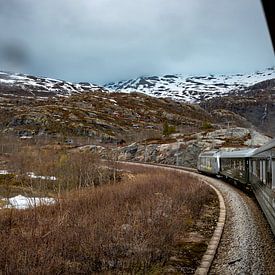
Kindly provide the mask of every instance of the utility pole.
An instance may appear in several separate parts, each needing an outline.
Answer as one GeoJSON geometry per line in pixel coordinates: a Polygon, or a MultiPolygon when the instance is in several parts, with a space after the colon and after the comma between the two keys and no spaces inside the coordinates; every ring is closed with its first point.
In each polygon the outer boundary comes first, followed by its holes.
{"type": "Polygon", "coordinates": [[[147,160],[147,142],[145,139],[145,143],[144,154],[144,161],[146,164],[147,160]]]}

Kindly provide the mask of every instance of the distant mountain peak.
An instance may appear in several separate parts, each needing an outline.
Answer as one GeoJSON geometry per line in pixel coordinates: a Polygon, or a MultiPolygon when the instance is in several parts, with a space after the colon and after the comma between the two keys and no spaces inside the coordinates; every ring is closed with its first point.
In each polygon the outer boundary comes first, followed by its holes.
{"type": "Polygon", "coordinates": [[[217,75],[213,74],[194,76],[186,76],[179,74],[171,74],[160,76],[144,76],[134,79],[124,81],[120,81],[116,83],[110,83],[103,86],[112,92],[124,92],[128,93],[133,92],[141,92],[151,96],[160,97],[169,97],[179,101],[184,101],[192,103],[197,103],[203,100],[213,98],[219,96],[227,95],[233,92],[245,90],[248,87],[262,81],[275,78],[275,70],[274,66],[262,71],[257,71],[254,73],[247,74],[217,75]]]}

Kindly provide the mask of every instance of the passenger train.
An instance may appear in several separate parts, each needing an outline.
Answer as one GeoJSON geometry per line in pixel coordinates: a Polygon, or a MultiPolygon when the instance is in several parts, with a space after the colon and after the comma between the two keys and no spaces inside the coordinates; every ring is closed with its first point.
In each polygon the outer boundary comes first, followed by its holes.
{"type": "Polygon", "coordinates": [[[221,177],[230,180],[246,189],[252,190],[268,221],[275,236],[275,139],[271,140],[271,141],[259,148],[255,149],[236,150],[229,152],[220,150],[206,151],[201,153],[198,158],[197,168],[200,173],[221,177]]]}

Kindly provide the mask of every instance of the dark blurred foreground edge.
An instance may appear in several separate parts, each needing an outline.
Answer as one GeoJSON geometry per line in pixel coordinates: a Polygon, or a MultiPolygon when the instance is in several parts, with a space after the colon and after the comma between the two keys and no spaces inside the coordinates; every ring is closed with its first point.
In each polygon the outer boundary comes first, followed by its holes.
{"type": "Polygon", "coordinates": [[[274,9],[275,1],[273,0],[261,0],[263,8],[265,15],[266,20],[269,30],[273,46],[273,50],[275,54],[275,22],[274,9]]]}

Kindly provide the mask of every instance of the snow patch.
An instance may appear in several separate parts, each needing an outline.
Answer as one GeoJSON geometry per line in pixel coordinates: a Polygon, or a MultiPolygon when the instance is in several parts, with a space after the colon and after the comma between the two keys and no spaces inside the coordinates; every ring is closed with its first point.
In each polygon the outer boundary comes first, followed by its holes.
{"type": "Polygon", "coordinates": [[[6,170],[0,170],[0,175],[7,175],[11,173],[6,170]]]}
{"type": "Polygon", "coordinates": [[[36,174],[32,172],[28,172],[27,174],[30,178],[37,179],[50,180],[55,181],[58,179],[54,176],[48,176],[34,175],[36,174]]]}
{"type": "Polygon", "coordinates": [[[50,205],[55,203],[55,201],[53,198],[43,197],[26,197],[21,195],[17,195],[19,196],[12,197],[8,199],[1,199],[7,204],[2,208],[8,208],[23,209],[32,208],[37,206],[46,205],[50,205]]]}

